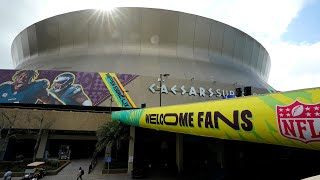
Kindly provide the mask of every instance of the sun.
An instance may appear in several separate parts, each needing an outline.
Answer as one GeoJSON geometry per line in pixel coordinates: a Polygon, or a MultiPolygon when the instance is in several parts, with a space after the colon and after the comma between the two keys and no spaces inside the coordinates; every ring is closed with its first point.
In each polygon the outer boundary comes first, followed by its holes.
{"type": "Polygon", "coordinates": [[[97,9],[102,10],[100,11],[110,12],[114,11],[116,7],[114,3],[107,1],[99,1],[101,2],[96,4],[98,5],[97,9]]]}
{"type": "Polygon", "coordinates": [[[116,7],[114,6],[106,5],[108,6],[99,7],[98,9],[102,11],[110,12],[114,11],[116,7]]]}

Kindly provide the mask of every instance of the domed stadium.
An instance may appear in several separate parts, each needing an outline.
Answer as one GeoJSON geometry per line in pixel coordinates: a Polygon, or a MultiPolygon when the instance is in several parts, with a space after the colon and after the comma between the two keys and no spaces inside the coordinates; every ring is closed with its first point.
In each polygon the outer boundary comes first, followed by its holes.
{"type": "MultiPolygon", "coordinates": [[[[16,70],[6,71],[7,75],[0,83],[11,81],[18,70],[32,70],[38,73],[37,79],[46,79],[48,89],[58,101],[50,101],[50,104],[63,104],[63,106],[53,106],[39,105],[26,108],[11,106],[5,108],[8,113],[30,114],[31,109],[33,114],[42,114],[42,118],[51,123],[41,137],[37,158],[43,158],[46,151],[54,157],[58,156],[59,146],[68,145],[72,150],[71,158],[90,158],[95,151],[96,130],[106,122],[111,121],[110,112],[124,108],[139,108],[178,105],[197,102],[220,100],[228,97],[265,94],[276,91],[267,83],[270,71],[271,61],[267,50],[256,40],[247,34],[231,26],[215,20],[187,13],[160,9],[129,7],[121,7],[111,11],[91,10],[84,10],[58,15],[32,24],[17,35],[12,44],[12,57],[16,70]],[[66,95],[59,96],[59,92],[73,84],[72,92],[83,92],[75,99],[69,100],[66,95]],[[124,100],[115,98],[114,94],[131,97],[124,100]],[[110,87],[118,82],[118,89],[111,93],[110,87]],[[108,77],[115,80],[109,82],[108,77]]],[[[231,141],[130,127],[130,138],[117,154],[112,152],[112,158],[119,158],[125,165],[125,171],[131,172],[132,168],[148,166],[156,174],[178,172],[194,175],[210,175],[212,168],[223,169],[240,174],[244,177],[247,170],[240,167],[258,169],[259,164],[262,168],[254,173],[258,175],[264,167],[268,166],[272,156],[279,158],[286,156],[280,147],[270,145],[231,141]],[[271,154],[260,157],[259,153],[267,153],[271,154]]],[[[18,154],[18,149],[29,144],[31,150],[26,150],[24,156],[31,156],[35,140],[26,136],[23,143],[12,142],[9,148],[18,154]]],[[[28,115],[17,117],[16,129],[30,129],[29,125],[23,121],[28,115]]],[[[3,156],[9,158],[13,156],[7,153],[3,156]]],[[[40,129],[32,125],[35,130],[40,129]]],[[[45,100],[40,101],[46,105],[45,100]]]]}

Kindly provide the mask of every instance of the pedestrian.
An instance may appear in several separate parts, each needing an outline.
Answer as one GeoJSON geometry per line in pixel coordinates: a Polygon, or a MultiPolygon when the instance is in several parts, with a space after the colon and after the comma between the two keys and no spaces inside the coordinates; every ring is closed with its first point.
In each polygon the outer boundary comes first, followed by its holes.
{"type": "Polygon", "coordinates": [[[12,171],[8,168],[6,172],[3,177],[4,180],[11,180],[12,175],[12,171]]]}
{"type": "Polygon", "coordinates": [[[45,159],[48,159],[49,157],[49,151],[47,149],[45,152],[45,159]]]}
{"type": "Polygon", "coordinates": [[[82,176],[84,175],[84,171],[80,166],[77,178],[77,180],[81,179],[82,180],[82,176]]]}

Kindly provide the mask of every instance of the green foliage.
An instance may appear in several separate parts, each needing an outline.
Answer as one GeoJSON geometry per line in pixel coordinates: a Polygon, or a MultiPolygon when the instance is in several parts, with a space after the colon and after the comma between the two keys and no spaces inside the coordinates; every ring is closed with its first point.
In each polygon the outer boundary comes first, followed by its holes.
{"type": "Polygon", "coordinates": [[[99,127],[99,128],[96,133],[97,138],[98,140],[96,146],[96,150],[99,151],[100,151],[106,147],[107,148],[114,146],[112,145],[117,145],[117,149],[119,149],[122,141],[128,139],[129,135],[129,130],[128,126],[125,126],[119,122],[110,121],[99,127]]]}

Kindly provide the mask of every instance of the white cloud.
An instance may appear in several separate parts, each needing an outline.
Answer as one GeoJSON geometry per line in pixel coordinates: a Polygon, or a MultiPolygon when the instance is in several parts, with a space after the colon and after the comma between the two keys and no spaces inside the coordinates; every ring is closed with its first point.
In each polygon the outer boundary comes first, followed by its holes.
{"type": "Polygon", "coordinates": [[[320,83],[320,73],[319,69],[320,65],[319,59],[320,61],[320,42],[312,44],[303,43],[297,44],[290,43],[286,42],[279,42],[268,45],[269,52],[272,56],[272,66],[270,74],[269,83],[274,86],[278,90],[288,90],[301,89],[306,88],[319,87],[320,83]]]}
{"type": "Polygon", "coordinates": [[[251,35],[262,43],[267,43],[279,39],[281,35],[286,31],[287,27],[293,19],[297,16],[299,11],[305,6],[308,0],[259,0],[261,1],[253,0],[232,0],[230,1],[222,1],[225,3],[220,6],[216,6],[216,4],[212,4],[210,7],[210,11],[209,15],[210,17],[221,21],[234,27],[236,27],[251,35]]]}

